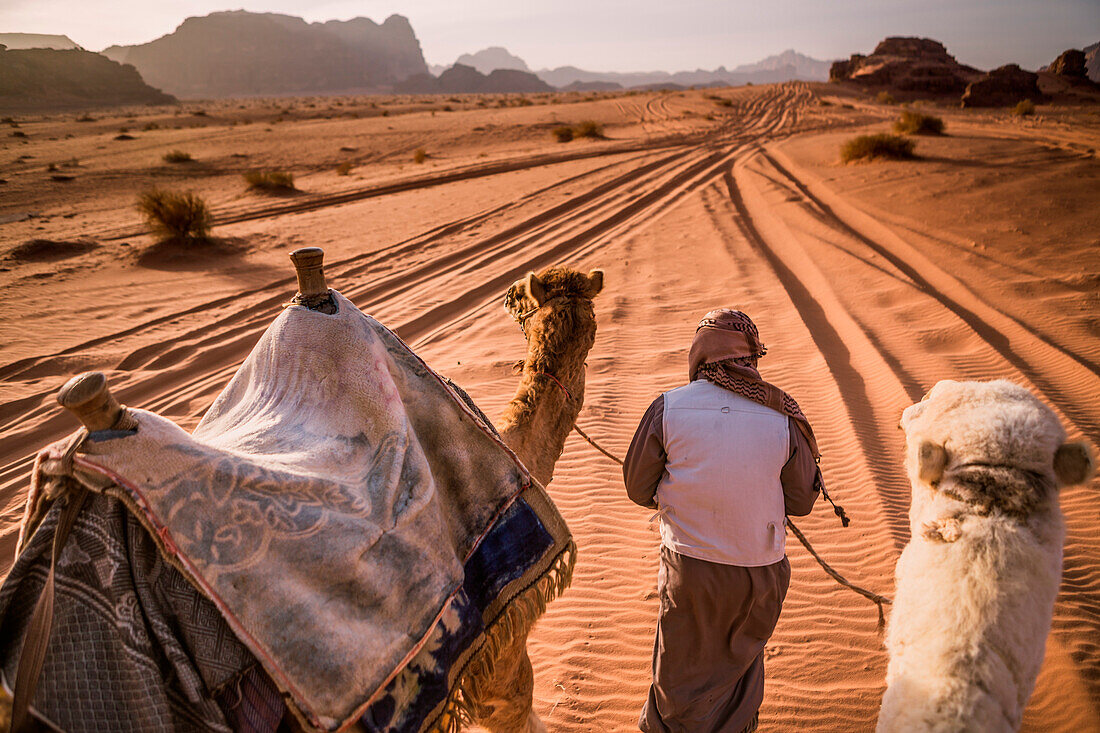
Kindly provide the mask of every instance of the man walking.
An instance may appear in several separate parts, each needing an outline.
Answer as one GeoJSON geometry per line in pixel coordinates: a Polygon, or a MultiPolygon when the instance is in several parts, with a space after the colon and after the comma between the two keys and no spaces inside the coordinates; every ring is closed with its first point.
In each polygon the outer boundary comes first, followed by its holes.
{"type": "Polygon", "coordinates": [[[623,470],[628,497],[641,506],[658,509],[662,542],[658,586],[660,605],[653,660],[653,680],[638,725],[645,733],[749,733],[756,730],[764,683],[763,650],[777,622],[789,582],[791,569],[785,555],[785,515],[808,515],[823,484],[817,465],[819,455],[811,427],[792,397],[761,378],[756,361],[766,353],[755,325],[748,316],[736,310],[720,309],[709,312],[699,324],[689,355],[689,384],[662,394],[648,408],[631,443],[623,470]]]}

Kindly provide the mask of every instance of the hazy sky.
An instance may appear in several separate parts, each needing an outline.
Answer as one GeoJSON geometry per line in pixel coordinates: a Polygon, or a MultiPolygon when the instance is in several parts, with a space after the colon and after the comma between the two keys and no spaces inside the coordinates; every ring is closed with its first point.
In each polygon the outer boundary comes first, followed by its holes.
{"type": "Polygon", "coordinates": [[[185,17],[229,9],[280,12],[318,21],[365,16],[380,22],[393,12],[409,17],[429,63],[450,64],[459,54],[501,44],[527,61],[533,69],[569,65],[595,70],[632,71],[733,67],[791,48],[819,59],[842,58],[854,52],[869,53],[880,39],[889,35],[917,35],[940,39],[961,62],[987,69],[1014,61],[1031,70],[1050,61],[1063,50],[1100,41],[1100,0],[703,0],[365,0],[0,0],[0,32],[63,33],[85,48],[98,51],[109,45],[144,43],[171,32],[185,17]]]}

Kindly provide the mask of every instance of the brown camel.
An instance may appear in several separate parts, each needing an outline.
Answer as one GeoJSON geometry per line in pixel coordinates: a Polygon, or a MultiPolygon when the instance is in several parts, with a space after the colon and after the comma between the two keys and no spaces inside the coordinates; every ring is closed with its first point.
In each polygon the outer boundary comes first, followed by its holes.
{"type": "MultiPolygon", "coordinates": [[[[603,287],[603,272],[597,269],[585,274],[568,268],[552,267],[512,284],[505,298],[505,308],[521,326],[527,341],[527,354],[522,363],[520,384],[515,395],[495,424],[502,438],[543,486],[550,482],[554,468],[583,403],[585,380],[585,359],[594,342],[596,326],[592,300],[603,287]]],[[[471,697],[474,722],[496,733],[506,733],[546,731],[532,707],[533,671],[525,645],[530,627],[516,632],[511,643],[502,650],[487,681],[471,697]]]]}

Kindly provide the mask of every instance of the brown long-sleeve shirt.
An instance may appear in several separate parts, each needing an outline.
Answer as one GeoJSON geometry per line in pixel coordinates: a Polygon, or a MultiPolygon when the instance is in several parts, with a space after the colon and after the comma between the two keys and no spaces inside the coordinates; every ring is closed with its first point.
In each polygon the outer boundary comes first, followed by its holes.
{"type": "MultiPolygon", "coordinates": [[[[661,479],[665,472],[666,457],[663,432],[664,398],[663,393],[653,401],[643,416],[629,448],[624,462],[623,475],[628,496],[635,503],[647,508],[656,508],[655,495],[661,479]]],[[[806,439],[792,419],[788,417],[788,429],[790,437],[790,455],[780,474],[784,495],[785,514],[792,516],[803,516],[809,514],[818,494],[814,486],[818,468],[806,439]]]]}

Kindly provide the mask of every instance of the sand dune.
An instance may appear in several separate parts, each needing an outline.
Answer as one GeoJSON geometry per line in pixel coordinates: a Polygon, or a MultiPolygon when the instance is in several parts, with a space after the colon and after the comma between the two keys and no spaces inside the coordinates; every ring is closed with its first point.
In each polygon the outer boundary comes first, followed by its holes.
{"type": "MultiPolygon", "coordinates": [[[[443,115],[444,100],[392,99],[393,116],[264,122],[274,112],[266,101],[206,107],[219,123],[203,129],[160,130],[139,136],[140,148],[97,150],[123,118],[98,120],[94,130],[63,118],[34,120],[30,145],[3,142],[5,161],[27,151],[37,162],[78,156],[84,166],[74,189],[46,183],[23,162],[0,165],[10,195],[0,202],[0,258],[30,238],[94,241],[60,259],[12,258],[0,262],[0,432],[0,557],[9,565],[33,450],[74,427],[52,402],[55,391],[73,372],[105,370],[123,402],[151,409],[191,427],[295,289],[286,253],[297,245],[323,246],[329,283],[401,334],[433,367],[462,385],[490,415],[501,409],[515,388],[510,364],[523,354],[522,335],[500,307],[506,285],[528,270],[558,263],[606,271],[580,426],[619,456],[652,397],[685,381],[687,349],[698,316],[715,305],[741,305],[753,315],[770,349],[761,370],[797,397],[819,434],[826,480],[853,520],[846,530],[823,505],[799,524],[824,556],[853,581],[890,596],[894,563],[907,540],[908,484],[901,467],[900,411],[942,378],[1008,378],[1027,386],[1059,412],[1072,436],[1100,444],[1099,164],[1100,122],[1087,110],[1049,110],[1039,121],[1017,122],[1002,113],[943,110],[949,137],[919,140],[920,161],[842,167],[835,151],[855,131],[882,131],[898,110],[847,97],[819,107],[828,85],[788,84],[717,91],[728,107],[700,92],[540,97],[534,106],[483,109],[470,97],[443,115]],[[235,244],[235,252],[191,260],[149,258],[151,241],[130,209],[135,191],[150,183],[198,189],[215,207],[216,234],[235,244]],[[243,193],[232,151],[297,172],[301,195],[274,199],[243,193]],[[549,124],[588,118],[602,121],[608,139],[556,144],[549,124]],[[159,152],[185,144],[205,164],[204,172],[165,170],[159,152]],[[340,144],[356,148],[356,176],[334,175],[340,144]],[[409,162],[417,146],[431,154],[424,167],[409,162]]],[[[548,489],[574,531],[580,550],[573,587],[546,612],[530,639],[537,710],[552,731],[632,730],[648,684],[656,603],[657,533],[646,512],[625,499],[618,467],[574,434],[548,489]]],[[[872,730],[884,685],[885,659],[873,604],[839,587],[792,541],[792,584],[769,655],[762,730],[852,731],[872,730]]],[[[1025,718],[1025,731],[1100,731],[1100,556],[1095,482],[1062,494],[1069,527],[1063,584],[1039,682],[1025,718]]]]}

